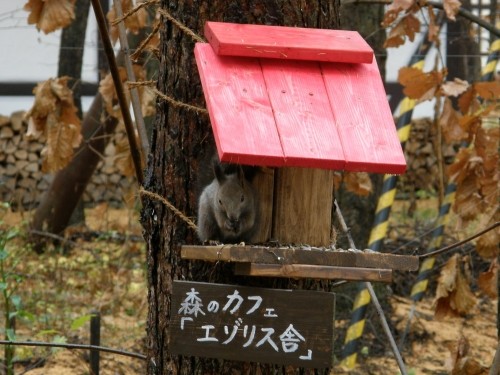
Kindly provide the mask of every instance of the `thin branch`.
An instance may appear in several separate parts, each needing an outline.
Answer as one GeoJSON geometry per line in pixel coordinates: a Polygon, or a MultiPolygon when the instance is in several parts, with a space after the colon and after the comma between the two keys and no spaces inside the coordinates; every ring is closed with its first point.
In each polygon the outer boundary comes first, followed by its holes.
{"type": "Polygon", "coordinates": [[[124,91],[117,64],[113,48],[108,32],[106,24],[106,20],[99,0],[91,0],[96,17],[104,49],[109,65],[121,110],[123,119],[125,126],[129,143],[137,180],[140,186],[143,184],[143,179],[141,153],[136,141],[134,128],[124,91]]]}
{"type": "MultiPolygon", "coordinates": [[[[135,118],[135,123],[142,149],[142,161],[144,161],[149,152],[149,144],[144,120],[141,108],[138,89],[135,86],[130,89],[130,96],[135,118]]],[[[130,81],[135,82],[136,79],[131,60],[129,44],[128,45],[127,35],[124,22],[119,22],[118,24],[119,38],[122,51],[124,55],[124,61],[129,82],[130,81]]],[[[114,1],[115,10],[118,17],[122,17],[123,13],[121,5],[121,1],[114,1]]]]}
{"type": "Polygon", "coordinates": [[[95,350],[129,357],[145,360],[147,359],[146,355],[138,353],[125,351],[123,350],[100,346],[84,344],[78,344],[56,343],[45,342],[31,341],[18,341],[0,340],[0,345],[19,346],[47,347],[56,347],[70,349],[95,350]]]}
{"type": "Polygon", "coordinates": [[[463,240],[451,245],[442,248],[423,255],[419,255],[418,258],[421,259],[437,255],[448,251],[458,247],[494,229],[500,225],[500,221],[498,221],[493,224],[487,228],[463,240]]]}
{"type": "MultiPolygon", "coordinates": [[[[458,15],[471,21],[477,24],[496,36],[500,38],[500,30],[493,25],[487,22],[481,18],[464,9],[461,6],[458,10],[458,15]]],[[[341,5],[350,4],[391,4],[393,0],[341,0],[341,5]]],[[[436,1],[432,1],[428,0],[421,6],[426,6],[430,5],[436,8],[443,10],[444,8],[443,4],[436,1]]]]}
{"type": "MultiPolygon", "coordinates": [[[[399,367],[401,374],[406,375],[408,374],[403,360],[389,326],[385,317],[384,313],[377,296],[370,282],[365,282],[364,285],[368,290],[372,301],[375,307],[385,333],[389,341],[392,350],[399,367]]],[[[344,219],[339,206],[336,200],[334,202],[335,208],[335,212],[343,230],[347,234],[349,242],[350,247],[356,249],[353,239],[344,219]]]]}
{"type": "Polygon", "coordinates": [[[147,1],[140,3],[132,9],[123,15],[118,15],[117,13],[117,18],[110,22],[111,25],[114,26],[123,21],[141,9],[141,8],[160,3],[160,1],[158,0],[149,0],[151,1],[147,1]]]}

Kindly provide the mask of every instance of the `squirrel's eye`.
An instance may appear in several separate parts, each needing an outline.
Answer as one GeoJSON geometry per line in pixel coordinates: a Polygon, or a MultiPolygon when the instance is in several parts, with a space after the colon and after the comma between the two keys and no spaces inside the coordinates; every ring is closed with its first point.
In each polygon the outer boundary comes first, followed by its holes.
{"type": "Polygon", "coordinates": [[[242,202],[243,202],[245,198],[243,194],[242,193],[240,200],[242,202]]]}
{"type": "Polygon", "coordinates": [[[220,198],[218,201],[221,206],[222,204],[222,202],[220,198]]]}

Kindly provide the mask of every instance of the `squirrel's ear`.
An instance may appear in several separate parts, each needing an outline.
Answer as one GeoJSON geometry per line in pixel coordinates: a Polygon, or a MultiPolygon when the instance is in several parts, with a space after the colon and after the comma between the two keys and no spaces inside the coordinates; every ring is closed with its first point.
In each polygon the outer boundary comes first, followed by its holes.
{"type": "Polygon", "coordinates": [[[223,171],[220,164],[216,162],[214,162],[213,165],[214,174],[219,183],[225,182],[226,176],[223,171]]]}
{"type": "Polygon", "coordinates": [[[244,186],[245,184],[246,179],[245,176],[243,169],[240,164],[237,169],[237,172],[238,180],[241,186],[244,186]]]}

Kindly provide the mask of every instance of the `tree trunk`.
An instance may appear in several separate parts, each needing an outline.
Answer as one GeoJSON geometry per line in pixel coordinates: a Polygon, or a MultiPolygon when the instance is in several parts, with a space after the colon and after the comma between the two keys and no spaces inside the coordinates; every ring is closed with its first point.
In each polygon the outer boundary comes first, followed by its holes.
{"type": "MultiPolygon", "coordinates": [[[[31,230],[42,231],[55,234],[59,234],[68,226],[73,212],[77,206],[101,158],[118,124],[118,120],[109,116],[105,111],[101,94],[97,93],[90,107],[83,120],[82,129],[82,143],[76,151],[73,160],[62,170],[57,173],[52,183],[37,209],[31,224],[31,230]]],[[[38,252],[43,251],[47,239],[42,236],[33,234],[32,241],[35,245],[34,249],[38,252]]],[[[138,36],[129,37],[130,48],[135,48],[145,35],[141,30],[138,36]]],[[[117,57],[117,63],[123,66],[123,52],[118,52],[117,57]]]]}
{"type": "MultiPolygon", "coordinates": [[[[74,102],[78,110],[78,116],[81,120],[83,116],[81,101],[81,75],[83,59],[85,37],[90,4],[90,0],[77,0],[75,4],[75,14],[79,16],[67,27],[62,30],[58,66],[58,77],[69,76],[68,86],[72,89],[74,102]]],[[[83,223],[85,220],[83,199],[80,199],[70,218],[69,224],[76,224],[83,223]]]]}
{"type": "MultiPolygon", "coordinates": [[[[188,280],[225,283],[241,283],[246,280],[233,276],[228,266],[184,261],[180,259],[180,245],[187,243],[197,243],[196,235],[182,220],[160,202],[144,197],[142,218],[148,249],[147,257],[149,290],[148,295],[149,310],[147,331],[148,339],[148,374],[228,374],[236,373],[255,374],[260,372],[268,374],[298,373],[299,370],[270,365],[175,356],[170,353],[168,341],[172,280],[188,280]]],[[[177,209],[191,217],[196,216],[199,167],[209,155],[214,143],[208,117],[202,113],[197,113],[160,101],[153,133],[148,167],[145,179],[145,189],[166,197],[177,209]]],[[[267,0],[174,2],[163,0],[161,7],[200,36],[206,20],[243,23],[309,27],[334,29],[339,27],[338,1],[307,1],[285,2],[277,0],[267,0]]],[[[194,42],[192,38],[169,21],[163,18],[164,28],[161,35],[161,60],[158,83],[159,90],[179,101],[201,107],[205,106],[193,52],[194,42]]],[[[318,282],[291,282],[286,279],[253,280],[253,285],[293,288],[314,288],[318,290],[328,290],[328,282],[325,286],[318,282]]]]}
{"type": "MultiPolygon", "coordinates": [[[[75,156],[65,168],[57,173],[50,187],[36,211],[31,226],[31,230],[60,234],[67,226],[72,213],[81,197],[100,159],[100,155],[104,154],[104,150],[118,123],[117,119],[108,116],[103,123],[99,120],[103,117],[104,106],[101,95],[97,94],[83,122],[82,129],[83,140],[81,145],[75,152],[75,156]]],[[[45,244],[45,238],[33,234],[32,241],[35,245],[35,251],[40,252],[44,250],[45,244]]]]}

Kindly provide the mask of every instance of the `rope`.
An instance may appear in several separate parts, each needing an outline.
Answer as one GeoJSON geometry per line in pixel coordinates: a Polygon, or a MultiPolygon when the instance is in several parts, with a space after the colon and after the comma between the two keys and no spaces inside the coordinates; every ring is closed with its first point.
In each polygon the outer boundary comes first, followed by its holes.
{"type": "Polygon", "coordinates": [[[160,27],[160,22],[156,22],[154,26],[152,31],[151,32],[140,44],[133,54],[130,55],[130,57],[135,63],[139,56],[148,44],[158,31],[160,27]]]}
{"type": "Polygon", "coordinates": [[[192,229],[196,232],[197,231],[197,227],[195,223],[179,210],[171,203],[165,198],[153,192],[145,190],[143,187],[140,187],[139,192],[140,195],[144,195],[159,201],[163,203],[166,206],[172,211],[173,211],[176,216],[181,219],[192,229]]]}
{"type": "Polygon", "coordinates": [[[163,16],[173,23],[175,25],[181,30],[192,38],[194,41],[204,43],[205,41],[202,37],[198,35],[193,31],[185,25],[176,19],[169,13],[164,9],[159,9],[158,12],[163,16]]]}
{"type": "Polygon", "coordinates": [[[167,102],[175,107],[179,108],[183,108],[187,110],[196,112],[204,114],[208,114],[208,111],[204,108],[199,107],[187,104],[176,100],[160,92],[158,89],[154,88],[150,88],[157,96],[163,100],[167,101],[167,102]]]}
{"type": "Polygon", "coordinates": [[[132,15],[141,9],[141,8],[146,7],[150,5],[159,3],[161,1],[157,0],[151,0],[140,3],[132,9],[124,14],[123,16],[116,18],[112,21],[110,21],[111,26],[116,26],[116,25],[132,15]]]}
{"type": "Polygon", "coordinates": [[[127,81],[125,82],[129,89],[136,87],[148,86],[152,86],[156,84],[156,81],[154,80],[150,80],[146,81],[127,81]]]}

